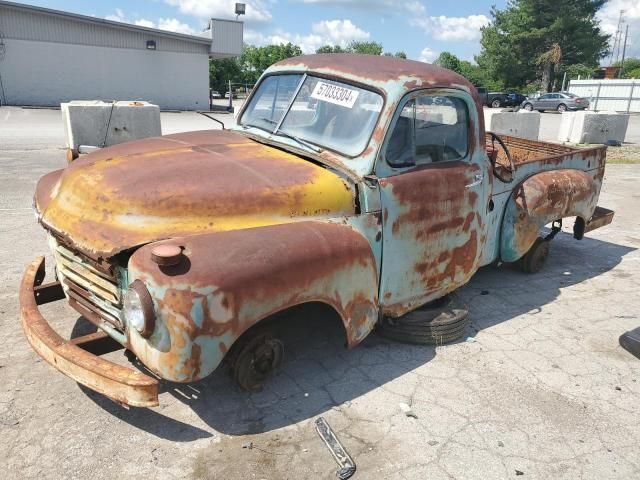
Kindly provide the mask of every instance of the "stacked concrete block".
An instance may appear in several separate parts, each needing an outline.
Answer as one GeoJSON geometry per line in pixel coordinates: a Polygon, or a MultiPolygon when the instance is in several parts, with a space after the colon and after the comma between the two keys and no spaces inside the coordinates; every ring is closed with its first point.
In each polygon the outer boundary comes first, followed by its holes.
{"type": "Polygon", "coordinates": [[[538,140],[540,127],[540,112],[528,112],[524,109],[517,112],[493,112],[489,115],[485,115],[486,123],[486,129],[500,135],[507,135],[534,140],[538,140]]]}
{"type": "Polygon", "coordinates": [[[603,111],[599,112],[587,111],[581,111],[577,112],[563,112],[558,135],[558,139],[562,142],[567,142],[577,144],[604,144],[610,141],[622,143],[625,138],[629,119],[629,115],[615,112],[603,111]]]}
{"type": "Polygon", "coordinates": [[[73,101],[61,104],[65,136],[65,142],[68,149],[77,152],[80,146],[95,147],[103,147],[133,140],[161,135],[160,111],[158,106],[146,102],[134,101],[121,101],[110,103],[99,101],[73,101]]]}

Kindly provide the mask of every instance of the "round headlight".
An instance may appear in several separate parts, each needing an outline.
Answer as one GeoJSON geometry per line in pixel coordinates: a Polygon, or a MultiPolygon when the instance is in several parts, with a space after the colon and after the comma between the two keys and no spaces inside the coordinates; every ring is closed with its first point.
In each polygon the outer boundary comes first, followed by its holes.
{"type": "Polygon", "coordinates": [[[152,298],[143,282],[139,280],[135,280],[130,286],[124,297],[123,308],[124,318],[128,328],[133,328],[139,332],[142,337],[149,337],[152,333],[154,328],[155,316],[152,298]]]}

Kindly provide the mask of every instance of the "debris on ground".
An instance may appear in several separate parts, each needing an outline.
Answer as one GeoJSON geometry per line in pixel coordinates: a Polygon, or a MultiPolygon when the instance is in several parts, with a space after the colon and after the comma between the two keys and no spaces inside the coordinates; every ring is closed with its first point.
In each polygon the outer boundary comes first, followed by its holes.
{"type": "Polygon", "coordinates": [[[400,402],[399,405],[400,410],[408,417],[411,417],[416,419],[418,418],[417,414],[413,411],[409,405],[403,402],[400,402]]]}
{"type": "Polygon", "coordinates": [[[323,417],[319,417],[315,422],[316,430],[323,441],[340,467],[336,473],[340,480],[346,480],[352,476],[356,470],[356,466],[354,461],[339,441],[329,425],[323,417]]]}
{"type": "Polygon", "coordinates": [[[435,440],[430,440],[427,442],[430,446],[434,446],[439,444],[439,442],[435,440]]]}
{"type": "Polygon", "coordinates": [[[502,441],[498,441],[498,446],[500,447],[504,447],[504,443],[502,441]]]}
{"type": "Polygon", "coordinates": [[[524,472],[521,471],[516,469],[515,472],[516,476],[519,476],[524,475],[524,472]]]}
{"type": "Polygon", "coordinates": [[[474,337],[467,337],[466,342],[470,343],[474,343],[476,342],[476,338],[474,337]]]}
{"type": "Polygon", "coordinates": [[[253,448],[253,443],[249,441],[242,444],[242,448],[251,449],[253,448]]]}

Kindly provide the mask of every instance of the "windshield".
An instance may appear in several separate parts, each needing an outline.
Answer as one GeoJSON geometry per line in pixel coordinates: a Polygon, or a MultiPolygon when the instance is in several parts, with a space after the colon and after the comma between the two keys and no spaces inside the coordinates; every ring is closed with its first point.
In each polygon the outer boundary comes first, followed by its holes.
{"type": "Polygon", "coordinates": [[[356,156],[364,150],[374,128],[383,104],[382,98],[379,94],[341,82],[302,74],[291,74],[287,75],[272,75],[264,79],[253,96],[240,121],[241,125],[255,127],[291,138],[305,145],[311,144],[339,152],[348,156],[356,156]]]}

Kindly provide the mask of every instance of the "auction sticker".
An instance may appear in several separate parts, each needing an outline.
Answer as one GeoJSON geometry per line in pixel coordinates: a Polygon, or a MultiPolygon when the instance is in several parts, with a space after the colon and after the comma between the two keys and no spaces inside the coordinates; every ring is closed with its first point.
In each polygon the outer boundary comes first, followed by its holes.
{"type": "Polygon", "coordinates": [[[336,85],[318,81],[311,95],[312,98],[328,102],[349,108],[352,108],[358,98],[359,92],[356,90],[336,85]]]}

